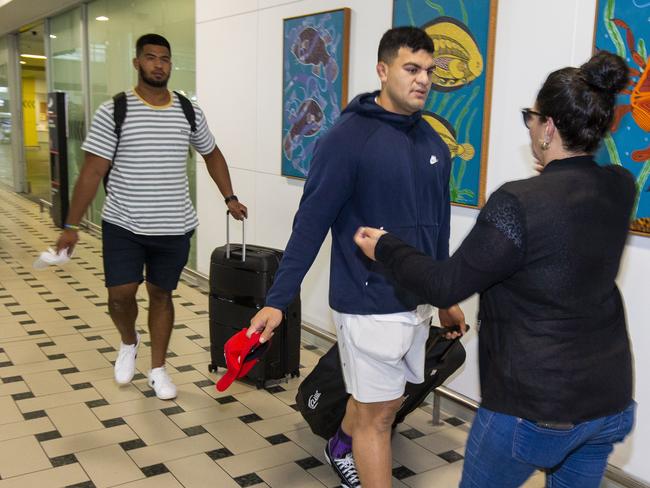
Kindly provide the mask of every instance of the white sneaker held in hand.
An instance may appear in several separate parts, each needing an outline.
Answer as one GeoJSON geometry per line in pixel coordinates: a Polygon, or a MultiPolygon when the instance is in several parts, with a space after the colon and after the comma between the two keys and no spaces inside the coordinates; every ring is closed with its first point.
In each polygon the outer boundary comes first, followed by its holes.
{"type": "Polygon", "coordinates": [[[157,397],[162,400],[167,400],[175,398],[177,395],[177,391],[176,387],[169,376],[166,371],[165,366],[162,366],[157,368],[151,369],[148,376],[149,378],[148,382],[149,386],[153,388],[157,397]]]}
{"type": "Polygon", "coordinates": [[[133,379],[135,372],[135,361],[137,356],[137,352],[141,339],[140,334],[136,333],[136,344],[129,345],[121,343],[119,352],[114,367],[114,376],[117,383],[122,385],[127,384],[133,379]]]}

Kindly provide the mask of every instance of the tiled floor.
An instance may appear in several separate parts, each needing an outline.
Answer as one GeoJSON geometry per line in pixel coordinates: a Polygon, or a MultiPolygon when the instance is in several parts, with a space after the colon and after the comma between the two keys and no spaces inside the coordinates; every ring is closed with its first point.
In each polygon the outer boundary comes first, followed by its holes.
{"type": "MultiPolygon", "coordinates": [[[[337,479],[323,458],[323,440],[313,435],[293,405],[299,378],[264,391],[239,382],[222,394],[214,389],[219,373],[209,373],[207,298],[201,290],[181,283],[174,296],[177,317],[167,365],[180,393],[175,401],[157,400],[145,381],[150,355],[146,325],[146,296],[140,293],[139,329],[144,336],[137,363],[139,373],[131,385],[119,387],[112,380],[112,365],[120,339],[107,314],[99,241],[85,232],[72,261],[60,269],[35,270],[31,267],[36,256],[54,242],[57,233],[47,213],[39,213],[38,205],[0,188],[0,408],[0,487],[179,487],[338,487],[337,479]]],[[[430,419],[430,405],[412,413],[394,436],[394,487],[457,487],[462,466],[463,448],[470,426],[457,419],[448,419],[440,426],[433,426],[430,419]]],[[[301,362],[303,376],[313,368],[321,353],[311,345],[302,345],[301,362]]],[[[539,488],[544,482],[538,475],[525,486],[539,488]]]]}

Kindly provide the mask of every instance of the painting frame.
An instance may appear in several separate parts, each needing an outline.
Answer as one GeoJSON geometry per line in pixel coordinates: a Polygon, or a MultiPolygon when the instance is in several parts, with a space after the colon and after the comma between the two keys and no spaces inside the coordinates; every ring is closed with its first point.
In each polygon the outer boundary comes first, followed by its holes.
{"type": "MultiPolygon", "coordinates": [[[[464,84],[444,86],[440,83],[450,80],[443,78],[437,84],[434,77],[423,115],[448,145],[452,154],[452,172],[450,176],[450,197],[452,205],[471,208],[482,208],[486,199],[485,191],[487,174],[495,46],[498,0],[484,0],[468,2],[464,0],[437,0],[433,2],[426,0],[393,0],[392,26],[411,25],[424,28],[430,35],[435,36],[435,32],[446,28],[464,39],[471,39],[482,56],[482,72],[464,84]],[[456,124],[450,123],[451,115],[444,117],[436,112],[440,107],[459,110],[454,116],[456,124]],[[480,114],[480,129],[473,127],[474,114],[480,114]],[[458,18],[449,12],[461,11],[462,15],[458,18]],[[464,107],[459,108],[466,98],[468,102],[464,107]],[[480,32],[480,36],[472,36],[476,32],[480,32]],[[462,140],[460,135],[463,130],[464,134],[462,140]],[[470,110],[472,115],[466,117],[470,110]],[[472,162],[478,163],[470,167],[472,162]]],[[[452,109],[444,113],[453,114],[452,109]]],[[[437,57],[437,47],[433,56],[437,57]]]]}
{"type": "Polygon", "coordinates": [[[632,101],[632,93],[645,94],[650,97],[650,84],[646,81],[646,92],[642,92],[643,79],[650,80],[650,58],[645,44],[650,42],[650,36],[642,37],[643,30],[634,30],[642,18],[646,19],[650,13],[650,3],[640,6],[633,2],[622,3],[615,0],[597,0],[593,40],[593,54],[604,49],[619,55],[625,60],[631,70],[631,82],[628,88],[617,96],[617,105],[612,131],[606,135],[603,145],[596,154],[596,160],[601,164],[618,164],[629,170],[634,176],[637,190],[630,226],[630,233],[650,238],[650,127],[642,127],[635,118],[634,111],[641,108],[632,101]],[[638,10],[646,9],[645,18],[638,10]],[[645,61],[645,67],[638,64],[638,60],[645,61]]]}
{"type": "Polygon", "coordinates": [[[283,18],[282,79],[281,175],[288,178],[305,179],[308,173],[315,144],[319,137],[332,126],[348,102],[348,91],[351,9],[346,7],[283,18]]]}

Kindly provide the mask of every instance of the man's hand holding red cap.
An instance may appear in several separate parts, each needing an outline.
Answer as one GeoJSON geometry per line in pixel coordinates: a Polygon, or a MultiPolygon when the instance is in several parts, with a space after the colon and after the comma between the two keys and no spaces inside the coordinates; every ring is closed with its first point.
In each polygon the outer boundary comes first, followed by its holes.
{"type": "Polygon", "coordinates": [[[246,336],[250,337],[255,332],[261,332],[260,343],[264,343],[272,337],[276,328],[281,324],[283,317],[283,313],[281,310],[268,306],[263,308],[251,319],[251,323],[246,336]]]}
{"type": "Polygon", "coordinates": [[[260,359],[270,344],[259,344],[260,335],[254,333],[249,336],[247,330],[242,329],[231,337],[224,345],[224,354],[227,370],[224,375],[220,378],[216,385],[217,391],[225,391],[236,379],[246,376],[260,359]]]}

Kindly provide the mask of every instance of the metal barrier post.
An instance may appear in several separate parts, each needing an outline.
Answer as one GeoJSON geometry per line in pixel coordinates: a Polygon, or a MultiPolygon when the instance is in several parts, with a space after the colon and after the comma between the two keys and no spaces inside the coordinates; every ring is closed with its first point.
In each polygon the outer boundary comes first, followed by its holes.
{"type": "Polygon", "coordinates": [[[432,422],[434,426],[438,426],[442,424],[440,419],[441,403],[441,399],[439,393],[438,395],[435,389],[433,392],[433,403],[432,418],[432,422]]]}

